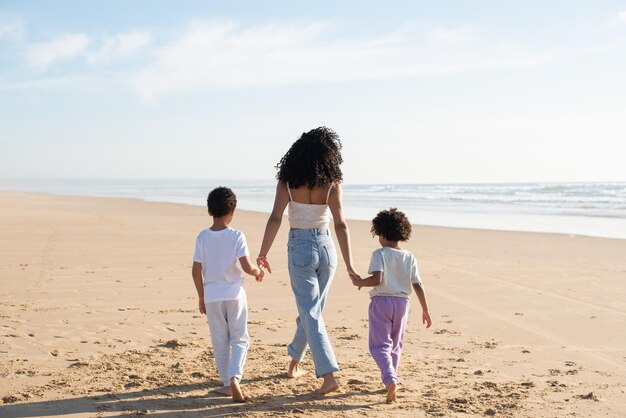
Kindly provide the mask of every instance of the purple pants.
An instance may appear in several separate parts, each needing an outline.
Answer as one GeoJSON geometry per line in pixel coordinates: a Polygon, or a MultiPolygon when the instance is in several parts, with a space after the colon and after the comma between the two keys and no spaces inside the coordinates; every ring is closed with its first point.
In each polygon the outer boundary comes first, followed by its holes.
{"type": "Polygon", "coordinates": [[[381,376],[383,383],[387,386],[392,382],[399,382],[397,375],[403,344],[403,338],[407,323],[409,308],[409,299],[403,297],[381,296],[376,296],[371,299],[368,312],[369,320],[369,347],[371,355],[381,371],[381,376]]]}

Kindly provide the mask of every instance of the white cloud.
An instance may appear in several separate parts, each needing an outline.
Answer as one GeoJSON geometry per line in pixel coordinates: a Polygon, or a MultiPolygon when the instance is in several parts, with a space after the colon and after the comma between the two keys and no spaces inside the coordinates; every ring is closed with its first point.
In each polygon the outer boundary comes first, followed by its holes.
{"type": "Polygon", "coordinates": [[[611,26],[626,24],[626,11],[620,11],[616,13],[609,19],[608,25],[611,26]]]}
{"type": "Polygon", "coordinates": [[[456,45],[474,42],[478,40],[482,32],[480,29],[468,27],[463,27],[451,29],[443,27],[437,27],[427,35],[430,40],[441,45],[456,45]]]}
{"type": "Polygon", "coordinates": [[[66,34],[50,42],[37,43],[29,45],[27,49],[26,56],[28,62],[31,67],[44,67],[55,61],[71,59],[83,53],[91,40],[86,34],[81,33],[77,34],[66,34]]]}
{"type": "Polygon", "coordinates": [[[326,37],[328,25],[322,22],[306,24],[275,24],[243,28],[231,22],[216,22],[196,21],[191,23],[180,37],[156,51],[154,62],[131,77],[130,84],[147,102],[164,93],[202,89],[276,85],[406,77],[478,70],[534,66],[546,60],[544,55],[520,51],[502,43],[488,43],[480,39],[478,30],[465,28],[449,30],[440,28],[421,40],[414,40],[396,35],[367,40],[336,41],[326,37]]]}
{"type": "Polygon", "coordinates": [[[22,40],[24,35],[25,29],[22,21],[13,18],[0,12],[0,41],[7,40],[13,42],[18,42],[22,40]]]}
{"type": "Polygon", "coordinates": [[[132,31],[113,36],[104,38],[102,42],[102,47],[96,52],[90,53],[86,55],[87,61],[91,64],[95,64],[109,61],[114,58],[119,57],[127,57],[148,46],[152,41],[151,35],[147,32],[143,31],[132,31]]]}

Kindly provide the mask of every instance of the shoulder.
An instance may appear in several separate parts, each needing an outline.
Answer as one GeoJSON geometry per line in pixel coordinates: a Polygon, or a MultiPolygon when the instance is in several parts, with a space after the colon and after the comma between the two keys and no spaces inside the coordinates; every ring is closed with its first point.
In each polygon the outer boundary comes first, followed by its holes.
{"type": "Polygon", "coordinates": [[[201,238],[205,237],[210,234],[211,231],[210,228],[206,228],[198,233],[197,238],[197,239],[201,239],[201,238]]]}
{"type": "Polygon", "coordinates": [[[406,251],[406,256],[407,263],[413,264],[417,264],[417,259],[415,255],[411,252],[407,250],[406,251]]]}
{"type": "Polygon", "coordinates": [[[240,230],[229,227],[228,227],[226,231],[226,233],[233,237],[236,237],[237,239],[242,238],[246,239],[245,238],[245,234],[241,231],[240,230]]]}

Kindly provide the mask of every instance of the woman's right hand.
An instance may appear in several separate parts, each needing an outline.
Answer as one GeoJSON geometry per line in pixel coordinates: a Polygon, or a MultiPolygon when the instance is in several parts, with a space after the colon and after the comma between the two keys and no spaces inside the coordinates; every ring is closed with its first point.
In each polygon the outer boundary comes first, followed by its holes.
{"type": "Polygon", "coordinates": [[[351,267],[347,269],[348,271],[349,278],[353,281],[356,280],[361,280],[361,276],[351,267]]]}
{"type": "Polygon", "coordinates": [[[263,256],[259,256],[256,260],[258,266],[262,269],[266,270],[270,273],[272,273],[271,267],[267,259],[267,257],[263,256]]]}

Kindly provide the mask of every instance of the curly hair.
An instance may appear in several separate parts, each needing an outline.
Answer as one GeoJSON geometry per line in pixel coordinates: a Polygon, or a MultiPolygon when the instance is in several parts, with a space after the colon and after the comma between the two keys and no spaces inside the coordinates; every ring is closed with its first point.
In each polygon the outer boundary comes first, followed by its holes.
{"type": "Polygon", "coordinates": [[[229,214],[232,210],[236,208],[237,202],[236,195],[230,188],[224,187],[217,187],[209,193],[207,200],[208,209],[212,216],[219,218],[229,214]]]}
{"type": "Polygon", "coordinates": [[[332,130],[326,127],[320,127],[303,133],[299,139],[293,143],[291,147],[276,166],[278,170],[276,178],[281,181],[287,182],[291,188],[297,188],[306,185],[310,189],[316,186],[324,188],[342,181],[342,174],[340,166],[343,161],[341,154],[342,145],[338,135],[332,130]]]}
{"type": "Polygon", "coordinates": [[[412,229],[409,220],[403,212],[399,211],[395,208],[391,208],[388,210],[381,210],[372,221],[371,232],[373,236],[380,236],[389,241],[407,241],[410,237],[412,229]]]}

